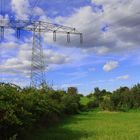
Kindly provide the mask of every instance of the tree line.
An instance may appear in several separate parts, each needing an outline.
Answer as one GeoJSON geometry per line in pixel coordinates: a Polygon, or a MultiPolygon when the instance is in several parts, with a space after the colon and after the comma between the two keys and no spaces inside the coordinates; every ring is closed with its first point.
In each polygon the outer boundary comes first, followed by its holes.
{"type": "Polygon", "coordinates": [[[95,88],[93,93],[86,96],[90,100],[86,105],[81,103],[81,98],[85,98],[84,95],[78,94],[78,91],[76,87],[69,87],[67,91],[61,90],[55,90],[44,83],[40,88],[36,88],[30,87],[22,88],[16,85],[10,84],[0,83],[0,140],[16,140],[16,138],[21,139],[25,135],[27,131],[37,127],[43,126],[47,127],[57,123],[57,122],[65,117],[79,113],[81,111],[89,111],[90,109],[99,108],[103,110],[116,111],[127,111],[131,109],[140,109],[140,84],[135,85],[131,88],[125,87],[121,87],[115,91],[111,92],[104,90],[100,90],[99,88],[95,88]]]}
{"type": "Polygon", "coordinates": [[[95,88],[93,93],[92,93],[86,96],[90,99],[90,100],[88,104],[88,107],[91,108],[99,107],[104,110],[115,111],[127,111],[131,109],[140,109],[140,84],[137,84],[131,88],[125,87],[121,87],[118,89],[112,92],[109,92],[105,90],[100,90],[99,88],[95,88]]]}
{"type": "Polygon", "coordinates": [[[43,85],[40,89],[28,87],[23,89],[18,86],[11,84],[7,84],[1,83],[0,86],[0,140],[10,140],[17,139],[15,138],[21,139],[27,131],[33,128],[35,128],[42,125],[45,126],[49,126],[54,124],[64,117],[75,114],[79,113],[80,109],[80,95],[77,94],[77,89],[72,87],[68,89],[68,91],[59,90],[55,90],[51,88],[46,85],[43,85]]]}

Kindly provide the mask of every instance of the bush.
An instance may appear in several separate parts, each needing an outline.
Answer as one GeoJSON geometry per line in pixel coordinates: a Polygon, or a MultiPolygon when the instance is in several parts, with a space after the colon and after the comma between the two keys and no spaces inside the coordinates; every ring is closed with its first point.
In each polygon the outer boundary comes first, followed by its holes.
{"type": "Polygon", "coordinates": [[[117,111],[127,111],[131,109],[140,109],[140,84],[138,84],[136,85],[130,89],[127,87],[121,87],[115,91],[111,93],[106,91],[107,90],[100,90],[99,88],[95,88],[95,89],[94,93],[91,94],[87,97],[91,99],[93,99],[91,98],[95,97],[93,98],[97,100],[91,100],[88,105],[89,108],[94,108],[99,106],[100,108],[104,110],[117,111]]]}
{"type": "Polygon", "coordinates": [[[99,106],[101,109],[106,110],[112,111],[113,110],[112,107],[111,100],[109,95],[105,95],[107,96],[104,96],[102,101],[99,106]]]}
{"type": "Polygon", "coordinates": [[[64,104],[64,112],[65,114],[69,114],[70,115],[75,114],[79,112],[80,105],[79,101],[80,103],[80,97],[79,97],[76,95],[66,95],[64,96],[63,96],[62,100],[62,104],[64,104]]]}
{"type": "Polygon", "coordinates": [[[99,107],[99,102],[96,100],[92,100],[88,102],[87,107],[90,109],[99,107]]]}
{"type": "Polygon", "coordinates": [[[43,86],[43,89],[27,88],[22,89],[14,85],[14,86],[10,84],[0,84],[0,133],[1,131],[0,139],[5,140],[10,138],[11,136],[11,140],[13,138],[22,132],[31,128],[35,125],[40,125],[42,124],[47,126],[50,124],[54,123],[59,120],[59,118],[65,114],[70,115],[68,114],[73,114],[78,113],[79,109],[79,102],[80,98],[78,94],[68,94],[64,91],[56,91],[52,89],[45,89],[43,86]]]}

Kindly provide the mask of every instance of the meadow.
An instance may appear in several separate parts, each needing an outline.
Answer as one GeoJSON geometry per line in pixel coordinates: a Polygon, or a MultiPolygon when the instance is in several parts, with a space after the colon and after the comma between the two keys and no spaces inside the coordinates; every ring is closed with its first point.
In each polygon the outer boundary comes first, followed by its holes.
{"type": "Polygon", "coordinates": [[[23,89],[16,85],[0,83],[0,88],[0,140],[65,140],[140,140],[140,83],[131,88],[125,87],[121,87],[112,93],[105,90],[100,90],[99,88],[95,88],[94,92],[86,96],[79,94],[76,87],[69,87],[67,91],[59,90],[55,90],[45,85],[39,89],[31,87],[23,88],[23,89]]]}
{"type": "Polygon", "coordinates": [[[92,111],[87,112],[83,112],[79,114],[65,119],[61,122],[55,126],[48,129],[44,128],[39,128],[27,135],[26,140],[140,140],[140,111],[136,111],[122,112],[117,112],[101,111],[97,109],[92,111]]]}

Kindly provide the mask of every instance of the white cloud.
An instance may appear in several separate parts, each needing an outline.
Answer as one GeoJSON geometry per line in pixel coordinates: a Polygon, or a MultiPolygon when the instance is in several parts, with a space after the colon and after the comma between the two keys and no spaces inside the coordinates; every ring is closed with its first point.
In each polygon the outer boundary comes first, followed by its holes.
{"type": "Polygon", "coordinates": [[[1,46],[0,49],[12,49],[17,48],[17,44],[14,42],[8,42],[6,43],[1,43],[0,46],[1,46]]]}
{"type": "MultiPolygon", "coordinates": [[[[14,75],[23,75],[29,77],[29,76],[31,69],[31,64],[32,48],[31,50],[32,45],[30,41],[28,39],[28,43],[17,44],[17,43],[12,42],[8,43],[4,43],[4,45],[2,45],[2,47],[7,46],[9,48],[17,48],[16,53],[15,52],[14,56],[8,58],[2,62],[1,60],[0,67],[0,72],[2,73],[14,75]]],[[[66,64],[70,62],[71,62],[71,58],[67,55],[60,53],[57,52],[53,50],[49,49],[44,49],[44,61],[47,67],[47,63],[48,64],[50,68],[53,65],[57,65],[66,64]]]]}
{"type": "Polygon", "coordinates": [[[71,59],[69,56],[62,54],[57,53],[54,51],[50,50],[46,50],[45,52],[44,50],[45,62],[48,64],[61,64],[68,63],[72,60],[71,59]]]}
{"type": "Polygon", "coordinates": [[[115,79],[122,80],[126,80],[130,78],[130,76],[128,75],[121,75],[123,76],[119,76],[115,79]]]}
{"type": "MultiPolygon", "coordinates": [[[[90,51],[101,55],[109,53],[119,52],[125,52],[134,50],[137,47],[139,47],[140,41],[139,31],[140,15],[136,12],[140,10],[139,9],[140,1],[136,0],[131,1],[129,0],[121,0],[123,1],[117,0],[94,0],[92,1],[98,4],[103,4],[104,13],[94,13],[93,8],[95,7],[89,6],[85,6],[75,10],[75,13],[68,17],[63,17],[59,16],[54,19],[51,19],[52,21],[69,26],[76,27],[79,31],[83,33],[84,37],[84,42],[82,46],[79,42],[79,37],[73,37],[72,42],[68,45],[66,42],[66,37],[57,35],[57,45],[61,46],[76,47],[82,48],[88,55],[90,51]],[[103,33],[101,29],[105,24],[110,24],[109,31],[103,33]]],[[[12,58],[8,58],[3,64],[0,64],[1,71],[9,73],[20,73],[24,72],[26,76],[30,71],[31,48],[31,44],[25,43],[19,44],[12,42],[4,43],[0,46],[4,48],[11,49],[20,48],[16,55],[12,58]]],[[[64,53],[59,53],[52,50],[48,50],[43,53],[45,53],[46,63],[50,65],[66,64],[70,62],[72,57],[64,53]]],[[[17,18],[27,19],[30,13],[29,4],[28,0],[12,0],[11,5],[12,9],[15,13],[17,18]]],[[[109,61],[104,65],[103,69],[108,72],[118,67],[119,63],[116,61],[109,61]]],[[[36,15],[40,16],[40,19],[45,21],[49,20],[42,9],[36,6],[33,11],[36,15]]],[[[45,35],[44,40],[50,44],[54,44],[52,39],[52,35],[45,35]]],[[[10,39],[15,41],[11,35],[14,32],[10,33],[10,39]]],[[[6,36],[6,39],[9,38],[9,36],[6,36]]],[[[75,56],[78,58],[80,55],[75,56]]],[[[117,79],[122,79],[118,77],[117,79]]]]}
{"type": "Polygon", "coordinates": [[[82,86],[82,84],[80,83],[64,83],[66,84],[58,85],[54,85],[53,88],[58,89],[66,89],[66,91],[68,87],[75,87],[82,86]]]}
{"type": "Polygon", "coordinates": [[[27,0],[12,0],[11,3],[12,11],[16,14],[16,18],[21,19],[28,19],[28,18],[30,11],[29,6],[30,8],[29,4],[29,1],[27,0]]]}
{"type": "Polygon", "coordinates": [[[89,67],[89,71],[93,71],[92,72],[96,71],[96,68],[95,67],[91,67],[90,69],[89,67]]]}
{"type": "Polygon", "coordinates": [[[100,83],[110,83],[115,82],[115,83],[119,80],[127,80],[131,77],[128,75],[121,75],[123,76],[114,77],[116,78],[106,79],[102,79],[94,81],[91,82],[95,84],[100,83]]]}
{"type": "MultiPolygon", "coordinates": [[[[59,16],[54,19],[48,19],[44,12],[41,8],[37,7],[34,8],[34,14],[39,15],[41,20],[51,20],[55,22],[69,26],[76,27],[79,31],[83,33],[84,37],[84,42],[82,46],[79,42],[79,37],[72,37],[72,40],[70,44],[66,44],[66,36],[57,35],[57,42],[55,45],[72,47],[70,46],[82,48],[86,53],[93,52],[97,53],[97,54],[101,55],[109,53],[126,52],[131,50],[131,53],[134,48],[135,48],[139,46],[140,42],[139,43],[140,37],[138,36],[139,32],[139,27],[138,27],[134,25],[139,23],[139,14],[136,14],[134,19],[133,14],[137,11],[139,7],[137,5],[140,3],[136,0],[134,0],[130,2],[129,0],[122,0],[124,1],[116,0],[111,1],[107,0],[92,0],[92,2],[103,5],[104,12],[102,13],[94,13],[93,8],[95,7],[89,6],[85,6],[75,10],[75,13],[68,17],[63,17],[59,16]],[[110,28],[108,29],[110,30],[105,33],[102,32],[101,28],[102,28],[104,24],[108,24],[115,26],[114,28],[110,28]],[[122,22],[116,22],[120,20],[120,19],[124,19],[123,20],[122,22]],[[135,34],[137,36],[132,36],[135,34]]],[[[13,5],[12,9],[16,12],[17,16],[24,15],[28,16],[27,10],[28,12],[29,10],[29,4],[28,0],[22,1],[24,0],[12,0],[12,5],[13,5]]],[[[46,34],[45,36],[44,34],[44,40],[49,44],[54,44],[53,40],[51,35],[46,34]]],[[[52,60],[50,61],[57,61],[53,59],[55,58],[51,58],[52,60]]],[[[59,61],[61,64],[60,60],[59,61]]]]}
{"type": "Polygon", "coordinates": [[[107,72],[111,71],[119,66],[119,62],[115,61],[110,61],[108,62],[103,66],[103,70],[107,72]]]}
{"type": "MultiPolygon", "coordinates": [[[[66,37],[59,35],[57,37],[57,45],[62,46],[72,46],[81,48],[85,50],[85,52],[94,52],[100,55],[109,53],[126,52],[131,51],[137,47],[139,47],[140,41],[140,37],[138,36],[139,32],[139,26],[135,26],[139,24],[140,14],[135,14],[139,9],[138,5],[140,4],[140,1],[134,0],[133,1],[127,0],[121,0],[123,1],[117,0],[110,1],[108,0],[93,0],[90,2],[102,5],[103,5],[104,12],[103,13],[99,12],[95,13],[92,6],[85,6],[75,10],[76,11],[72,15],[67,17],[63,17],[59,16],[54,19],[50,19],[46,16],[44,11],[40,8],[36,6],[33,10],[35,14],[40,16],[40,20],[51,21],[52,21],[69,26],[74,27],[84,34],[84,42],[82,46],[79,42],[79,37],[73,37],[72,39],[72,43],[68,45],[66,42],[66,37]],[[105,24],[112,25],[110,26],[109,27],[109,31],[103,33],[101,29],[105,24]]],[[[30,12],[29,8],[29,4],[28,0],[12,0],[12,8],[14,12],[15,10],[17,17],[19,17],[26,18],[28,17],[30,12]]],[[[52,37],[53,36],[48,34],[44,36],[44,40],[50,44],[54,44],[52,37]]]]}
{"type": "Polygon", "coordinates": [[[39,7],[35,7],[33,10],[34,14],[40,16],[44,15],[45,14],[43,10],[39,7]]]}
{"type": "MultiPolygon", "coordinates": [[[[79,42],[79,38],[74,37],[72,40],[70,45],[76,47],[83,48],[81,49],[87,50],[84,52],[94,52],[101,55],[103,54],[112,53],[131,52],[137,48],[139,47],[140,41],[139,31],[140,17],[140,13],[138,13],[139,9],[138,5],[140,5],[140,1],[134,0],[133,1],[127,0],[121,0],[123,1],[117,0],[110,1],[108,0],[102,0],[96,1],[98,0],[92,0],[96,3],[103,5],[103,9],[104,11],[103,13],[99,12],[95,13],[92,6],[85,6],[80,8],[76,10],[74,14],[68,17],[63,17],[59,16],[54,19],[55,22],[69,26],[76,27],[79,31],[83,33],[84,37],[84,41],[82,46],[79,42]],[[107,31],[103,33],[102,28],[105,24],[109,25],[108,31],[107,31]]],[[[65,38],[61,36],[58,35],[57,41],[57,45],[62,46],[69,46],[64,42],[66,42],[65,38]]],[[[53,43],[52,39],[52,36],[49,36],[49,35],[45,38],[48,43],[52,44],[53,43]]]]}

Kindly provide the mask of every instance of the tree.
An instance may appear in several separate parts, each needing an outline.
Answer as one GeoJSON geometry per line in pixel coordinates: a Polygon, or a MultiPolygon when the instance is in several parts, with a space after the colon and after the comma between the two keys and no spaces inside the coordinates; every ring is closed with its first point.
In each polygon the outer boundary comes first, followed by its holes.
{"type": "Polygon", "coordinates": [[[67,93],[71,95],[79,94],[78,93],[78,89],[75,87],[68,87],[67,93]]]}

